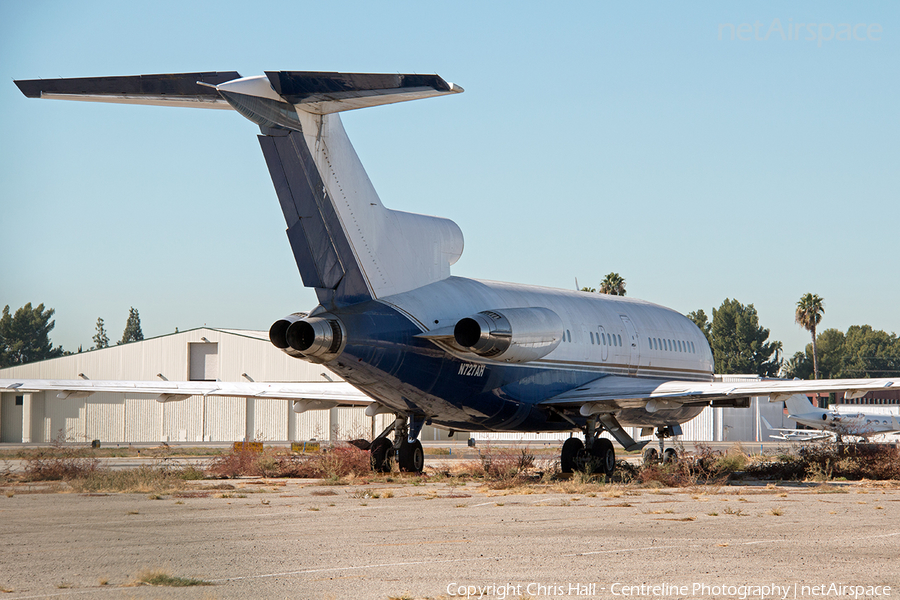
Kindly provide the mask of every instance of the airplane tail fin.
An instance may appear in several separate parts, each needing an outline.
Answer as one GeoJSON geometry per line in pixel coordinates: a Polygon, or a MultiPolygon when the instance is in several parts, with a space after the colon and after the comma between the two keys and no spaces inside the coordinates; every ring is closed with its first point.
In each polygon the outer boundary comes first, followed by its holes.
{"type": "Polygon", "coordinates": [[[315,288],[321,304],[346,304],[400,293],[447,278],[463,250],[463,235],[457,224],[447,219],[391,210],[383,206],[343,128],[338,112],[463,92],[463,89],[434,75],[369,74],[274,71],[261,76],[242,77],[237,73],[190,73],[112,77],[15,81],[27,97],[107,102],[232,109],[260,126],[262,134],[259,139],[287,225],[287,233],[304,286],[315,288]]]}
{"type": "Polygon", "coordinates": [[[798,415],[812,413],[822,410],[813,406],[809,398],[802,394],[793,394],[785,401],[785,405],[790,415],[798,415]]]}
{"type": "Polygon", "coordinates": [[[344,130],[337,112],[459,92],[463,90],[437,76],[290,72],[266,72],[266,77],[250,78],[224,83],[216,88],[237,110],[261,126],[260,142],[288,227],[288,236],[304,285],[315,288],[321,304],[348,304],[400,293],[450,277],[450,266],[458,260],[463,250],[463,234],[455,223],[447,219],[390,210],[382,204],[344,130]]]}

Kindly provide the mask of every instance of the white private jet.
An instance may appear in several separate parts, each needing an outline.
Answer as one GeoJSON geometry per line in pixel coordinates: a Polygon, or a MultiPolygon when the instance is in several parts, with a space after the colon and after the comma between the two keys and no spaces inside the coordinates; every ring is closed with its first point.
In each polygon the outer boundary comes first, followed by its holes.
{"type": "Polygon", "coordinates": [[[770,437],[792,441],[810,441],[831,438],[852,437],[869,438],[877,435],[900,432],[900,421],[893,415],[867,413],[847,414],[815,407],[807,396],[799,393],[785,400],[785,405],[788,410],[788,418],[813,429],[788,429],[774,428],[763,418],[766,425],[770,430],[779,432],[779,435],[770,437]]]}
{"type": "MultiPolygon", "coordinates": [[[[245,78],[235,72],[216,72],[15,81],[26,97],[234,110],[260,127],[259,141],[287,224],[287,236],[304,285],[315,289],[319,304],[308,313],[294,313],[275,322],[269,332],[273,344],[295,358],[325,364],[362,393],[369,415],[395,414],[395,422],[373,441],[369,450],[376,469],[389,469],[394,460],[407,472],[423,469],[423,451],[417,436],[424,424],[465,431],[582,431],[586,442],[574,436],[562,444],[561,463],[563,472],[587,466],[610,474],[616,465],[613,445],[599,434],[605,429],[629,451],[648,443],[634,441],[622,425],[638,426],[662,439],[681,432],[680,425],[698,415],[705,406],[748,406],[751,395],[786,397],[799,392],[844,392],[855,398],[870,390],[900,386],[900,380],[762,381],[723,383],[713,382],[713,357],[705,338],[692,321],[670,309],[637,299],[451,276],[450,268],[463,253],[463,232],[448,219],[391,210],[383,205],[343,129],[339,112],[416,99],[459,94],[463,89],[435,75],[366,74],[276,71],[245,78]]],[[[59,390],[63,395],[102,391],[97,382],[2,381],[0,387],[59,390]]],[[[307,402],[299,408],[329,406],[341,402],[297,386],[292,391],[307,402]]],[[[184,383],[153,382],[162,400],[185,398],[184,383]]],[[[288,386],[282,384],[267,397],[290,397],[288,386]]]]}

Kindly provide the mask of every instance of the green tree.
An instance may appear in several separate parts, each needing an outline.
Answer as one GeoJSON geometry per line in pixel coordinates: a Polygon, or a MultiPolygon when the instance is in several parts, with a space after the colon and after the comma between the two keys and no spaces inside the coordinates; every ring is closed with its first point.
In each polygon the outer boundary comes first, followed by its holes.
{"type": "Polygon", "coordinates": [[[718,309],[713,309],[713,317],[710,332],[710,343],[715,363],[715,371],[720,374],[754,373],[762,376],[771,377],[777,374],[782,364],[778,354],[782,344],[776,341],[768,342],[769,330],[759,325],[757,312],[753,304],[744,305],[736,300],[726,299],[718,309]]]}
{"type": "Polygon", "coordinates": [[[144,338],[141,328],[140,317],[138,311],[131,306],[122,339],[117,344],[123,344],[143,340],[144,338]]]}
{"type": "Polygon", "coordinates": [[[801,297],[797,304],[795,312],[795,321],[811,333],[813,350],[812,354],[814,378],[819,379],[819,372],[817,356],[817,351],[816,328],[821,321],[824,310],[824,300],[816,294],[808,293],[801,297]]]}
{"type": "MultiPolygon", "coordinates": [[[[873,329],[869,324],[861,326],[851,326],[845,334],[835,329],[827,329],[817,334],[817,351],[820,379],[837,378],[895,377],[900,374],[900,339],[895,334],[873,329]]],[[[806,345],[805,351],[796,353],[793,358],[785,363],[784,376],[806,379],[813,378],[813,348],[811,343],[806,345]]]]}
{"type": "MultiPolygon", "coordinates": [[[[843,333],[838,330],[831,328],[817,334],[817,358],[820,378],[825,379],[845,377],[844,373],[846,365],[845,348],[844,350],[845,337],[843,333]]],[[[791,359],[785,361],[782,374],[789,378],[810,379],[814,378],[813,347],[811,343],[806,345],[804,351],[795,353],[791,359]]]]}
{"type": "Polygon", "coordinates": [[[809,379],[813,373],[812,360],[806,352],[797,351],[791,358],[784,361],[782,368],[781,375],[786,378],[793,379],[809,379]]]}
{"type": "Polygon", "coordinates": [[[44,309],[43,303],[34,308],[28,303],[11,315],[9,304],[4,308],[0,320],[0,367],[13,366],[57,357],[63,354],[62,346],[54,348],[49,338],[49,333],[55,326],[55,321],[51,320],[55,309],[44,309]]]}
{"type": "Polygon", "coordinates": [[[621,296],[626,296],[626,291],[625,287],[626,283],[624,278],[617,273],[611,272],[602,280],[600,287],[600,293],[621,296]]]}
{"type": "Polygon", "coordinates": [[[686,315],[690,320],[694,322],[704,335],[706,338],[708,343],[710,343],[711,328],[712,326],[708,319],[707,315],[703,309],[699,309],[686,315]]]}
{"type": "Polygon", "coordinates": [[[96,325],[96,333],[92,338],[97,349],[106,348],[109,346],[109,340],[105,328],[103,319],[98,317],[96,325]]]}
{"type": "Polygon", "coordinates": [[[894,333],[889,334],[881,330],[875,330],[869,325],[851,326],[844,337],[843,352],[843,365],[842,376],[853,378],[882,377],[891,377],[900,374],[900,341],[894,333]]]}

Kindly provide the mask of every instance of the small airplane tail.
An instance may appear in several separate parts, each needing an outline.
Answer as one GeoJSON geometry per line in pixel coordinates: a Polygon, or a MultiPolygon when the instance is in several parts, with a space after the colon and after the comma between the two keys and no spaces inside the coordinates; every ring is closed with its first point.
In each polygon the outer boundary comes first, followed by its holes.
{"type": "Polygon", "coordinates": [[[798,415],[821,412],[827,412],[814,406],[813,406],[809,398],[802,394],[793,394],[785,401],[785,405],[790,415],[798,415]]]}
{"type": "Polygon", "coordinates": [[[287,225],[288,238],[304,285],[315,288],[321,304],[347,304],[404,292],[449,277],[451,265],[460,258],[463,248],[463,234],[455,223],[447,219],[391,210],[383,206],[341,124],[337,112],[463,92],[462,88],[433,75],[367,74],[282,71],[266,72],[264,76],[244,77],[234,71],[109,77],[26,80],[14,82],[27,97],[167,106],[232,109],[260,126],[262,134],[259,139],[287,225]]]}

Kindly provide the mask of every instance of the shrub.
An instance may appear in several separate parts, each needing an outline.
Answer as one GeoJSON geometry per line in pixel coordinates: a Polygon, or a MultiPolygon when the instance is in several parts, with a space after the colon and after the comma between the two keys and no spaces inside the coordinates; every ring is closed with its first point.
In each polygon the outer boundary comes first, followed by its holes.
{"type": "Polygon", "coordinates": [[[40,448],[29,451],[25,457],[24,476],[25,481],[49,481],[70,480],[88,475],[98,470],[100,461],[96,458],[80,456],[77,450],[55,445],[49,448],[40,448]]]}
{"type": "Polygon", "coordinates": [[[255,452],[247,450],[233,450],[212,460],[207,468],[207,472],[213,476],[231,478],[240,476],[263,477],[318,478],[338,479],[353,475],[361,475],[371,472],[371,464],[368,452],[353,446],[341,444],[333,446],[320,453],[304,455],[294,455],[283,450],[268,448],[261,452],[255,452]]]}

